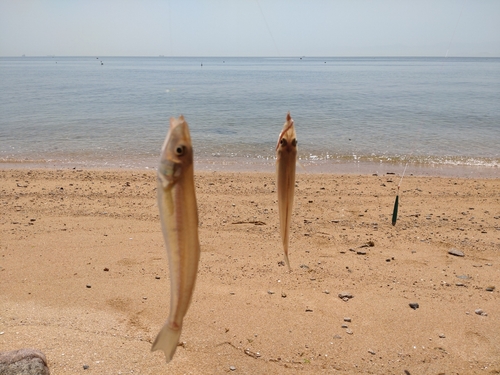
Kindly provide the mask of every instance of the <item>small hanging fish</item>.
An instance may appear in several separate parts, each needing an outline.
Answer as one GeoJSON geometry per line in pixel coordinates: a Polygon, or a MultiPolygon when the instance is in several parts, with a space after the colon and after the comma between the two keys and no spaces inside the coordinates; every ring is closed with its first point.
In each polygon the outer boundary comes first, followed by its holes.
{"type": "Polygon", "coordinates": [[[397,188],[397,193],[393,210],[392,221],[392,225],[395,226],[397,221],[398,210],[399,204],[399,193],[401,184],[407,169],[408,165],[409,162],[407,161],[401,178],[397,188]]]}
{"type": "Polygon", "coordinates": [[[293,208],[295,181],[295,176],[297,156],[297,143],[296,134],[294,126],[294,121],[288,112],[283,128],[279,136],[276,148],[277,154],[277,180],[278,202],[279,209],[280,231],[283,244],[285,260],[289,270],[291,270],[288,255],[289,235],[291,223],[291,217],[293,208]]]}
{"type": "Polygon", "coordinates": [[[395,202],[393,210],[392,221],[392,225],[395,226],[397,219],[399,200],[399,186],[398,188],[398,192],[396,196],[395,202]]]}
{"type": "Polygon", "coordinates": [[[200,249],[198,233],[198,216],[195,192],[193,164],[193,152],[188,125],[182,115],[177,119],[171,117],[169,131],[162,148],[160,163],[158,170],[158,203],[162,229],[167,250],[171,284],[170,313],[166,322],[153,343],[151,351],[162,350],[165,354],[167,363],[172,359],[178,345],[182,327],[183,319],[189,307],[195,283],[200,255],[200,249]]]}

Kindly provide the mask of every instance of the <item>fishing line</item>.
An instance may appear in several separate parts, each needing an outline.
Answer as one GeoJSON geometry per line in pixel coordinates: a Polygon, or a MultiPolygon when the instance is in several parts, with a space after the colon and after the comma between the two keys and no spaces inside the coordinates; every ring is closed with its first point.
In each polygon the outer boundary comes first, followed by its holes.
{"type": "MultiPolygon", "coordinates": [[[[265,14],[258,0],[254,0],[256,2],[264,22],[267,28],[268,32],[276,50],[278,57],[283,57],[280,52],[273,34],[268,22],[265,14]]],[[[322,115],[324,119],[331,119],[331,117],[324,111],[322,107],[321,107],[305,94],[304,98],[318,113],[322,115]]],[[[300,167],[305,170],[304,166],[300,163],[299,158],[297,161],[300,167]]],[[[291,82],[290,76],[288,74],[288,82],[291,82]]]]}
{"type": "Polygon", "coordinates": [[[275,48],[279,56],[281,57],[281,55],[277,45],[270,28],[267,22],[267,20],[265,16],[258,0],[255,0],[262,16],[270,36],[273,42],[275,48]]]}
{"type": "MultiPolygon", "coordinates": [[[[399,204],[399,197],[400,187],[407,168],[410,159],[412,154],[413,154],[413,150],[405,166],[404,170],[397,188],[397,192],[394,205],[392,219],[392,225],[395,226],[397,219],[399,204]]],[[[446,52],[445,58],[449,57],[448,56],[449,50],[453,41],[461,17],[467,0],[464,0],[464,1],[461,8],[460,13],[455,26],[452,36],[447,49],[446,52]]]]}
{"type": "Polygon", "coordinates": [[[448,48],[446,52],[445,58],[446,57],[447,59],[449,51],[449,50],[453,41],[455,35],[460,19],[462,15],[463,10],[467,1],[468,0],[464,0],[460,13],[458,18],[453,32],[452,37],[449,43],[448,48]]]}

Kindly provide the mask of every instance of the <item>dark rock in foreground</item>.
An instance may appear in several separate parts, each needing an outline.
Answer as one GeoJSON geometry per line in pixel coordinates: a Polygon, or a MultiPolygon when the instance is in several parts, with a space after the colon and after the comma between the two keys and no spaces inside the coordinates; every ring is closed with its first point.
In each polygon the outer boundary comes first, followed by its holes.
{"type": "Polygon", "coordinates": [[[0,352],[0,375],[48,375],[50,374],[45,355],[40,351],[33,349],[22,349],[13,351],[0,352]]]}

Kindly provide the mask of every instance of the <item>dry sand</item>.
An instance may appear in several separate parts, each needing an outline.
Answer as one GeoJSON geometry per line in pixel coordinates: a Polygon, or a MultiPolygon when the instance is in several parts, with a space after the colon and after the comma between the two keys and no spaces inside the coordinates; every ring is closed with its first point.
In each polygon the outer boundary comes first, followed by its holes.
{"type": "Polygon", "coordinates": [[[0,234],[0,351],[30,347],[45,352],[52,374],[359,374],[499,374],[500,366],[500,180],[406,176],[403,180],[398,223],[392,227],[391,216],[399,177],[391,175],[366,175],[298,174],[290,250],[291,274],[282,264],[283,257],[279,236],[275,177],[271,174],[214,172],[196,173],[202,253],[194,298],[184,322],[182,342],[172,362],[167,365],[161,352],[150,353],[151,343],[165,321],[169,310],[169,286],[168,267],[156,204],[156,184],[154,172],[130,171],[46,170],[1,169],[0,174],[1,207],[0,234]],[[465,253],[464,258],[448,254],[452,247],[465,253]],[[338,293],[352,294],[353,298],[343,301],[338,293]],[[415,310],[408,304],[419,303],[415,310]]]}

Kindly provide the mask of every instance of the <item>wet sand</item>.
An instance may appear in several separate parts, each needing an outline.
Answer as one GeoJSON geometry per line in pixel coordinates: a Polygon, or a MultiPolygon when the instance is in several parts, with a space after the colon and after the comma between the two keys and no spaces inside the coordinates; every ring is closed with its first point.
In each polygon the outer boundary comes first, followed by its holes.
{"type": "Polygon", "coordinates": [[[265,374],[360,374],[439,374],[494,374],[500,372],[500,179],[405,176],[401,187],[399,217],[396,227],[391,225],[392,210],[400,176],[389,174],[368,175],[310,174],[298,171],[290,250],[291,273],[284,267],[279,235],[275,176],[271,173],[199,172],[195,175],[200,221],[201,260],[193,301],[183,324],[182,343],[171,363],[165,364],[163,352],[150,353],[151,343],[165,321],[169,311],[169,288],[168,267],[156,202],[156,179],[153,171],[113,171],[109,170],[0,168],[1,205],[0,230],[0,351],[32,347],[45,352],[52,374],[163,374],[265,374]],[[463,252],[463,257],[449,254],[451,248],[463,252]],[[353,296],[343,300],[338,294],[353,296]]]}

